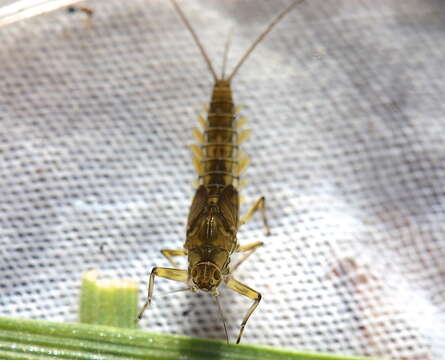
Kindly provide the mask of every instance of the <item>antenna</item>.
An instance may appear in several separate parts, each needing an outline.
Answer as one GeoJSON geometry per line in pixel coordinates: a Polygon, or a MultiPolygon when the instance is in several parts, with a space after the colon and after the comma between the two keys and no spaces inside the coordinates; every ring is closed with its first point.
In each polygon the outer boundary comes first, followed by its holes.
{"type": "Polygon", "coordinates": [[[296,6],[305,1],[306,0],[297,0],[292,3],[279,14],[267,27],[257,38],[246,52],[242,57],[232,72],[226,80],[230,82],[235,75],[256,47],[269,33],[275,25],[279,23],[282,18],[286,15],[296,6]]]}
{"type": "Polygon", "coordinates": [[[184,13],[176,1],[177,0],[171,0],[171,2],[179,16],[180,16],[182,20],[190,32],[204,59],[215,81],[215,83],[218,79],[218,78],[209,58],[203,46],[198,37],[184,13]]]}
{"type": "Polygon", "coordinates": [[[227,330],[225,318],[223,314],[221,305],[218,298],[218,295],[215,295],[214,297],[217,304],[220,316],[223,322],[224,329],[226,337],[227,342],[229,345],[229,338],[227,330]]]}
{"type": "Polygon", "coordinates": [[[224,52],[223,63],[222,68],[221,79],[224,79],[225,75],[225,72],[228,58],[228,54],[232,37],[233,32],[233,28],[231,28],[225,45],[224,52]]]}

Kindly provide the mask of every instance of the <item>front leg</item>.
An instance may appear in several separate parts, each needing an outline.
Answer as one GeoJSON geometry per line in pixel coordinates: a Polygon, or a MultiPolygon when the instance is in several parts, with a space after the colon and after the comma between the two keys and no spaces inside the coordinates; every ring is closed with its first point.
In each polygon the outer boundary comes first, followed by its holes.
{"type": "Polygon", "coordinates": [[[240,327],[240,331],[236,343],[238,344],[241,338],[246,324],[249,318],[254,311],[258,305],[261,299],[261,294],[258,292],[252,289],[246,285],[238,281],[231,277],[226,280],[226,286],[238,293],[247,297],[255,301],[250,307],[244,317],[240,327]]]}
{"type": "Polygon", "coordinates": [[[149,280],[147,299],[137,318],[139,320],[141,319],[144,312],[150,305],[151,303],[154,284],[154,280],[155,276],[157,276],[176,281],[187,282],[188,278],[188,274],[187,270],[172,269],[168,268],[158,267],[154,267],[150,275],[149,280]]]}

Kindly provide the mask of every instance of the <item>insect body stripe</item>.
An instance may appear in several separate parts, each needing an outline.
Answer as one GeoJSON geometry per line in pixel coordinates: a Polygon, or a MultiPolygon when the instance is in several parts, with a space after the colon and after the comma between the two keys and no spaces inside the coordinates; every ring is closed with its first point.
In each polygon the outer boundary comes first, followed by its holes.
{"type": "MultiPolygon", "coordinates": [[[[207,175],[218,174],[222,174],[230,176],[234,178],[238,178],[239,177],[235,175],[231,172],[226,171],[222,170],[213,170],[206,172],[206,174],[199,177],[203,177],[207,175]]],[[[211,187],[214,186],[224,187],[227,186],[223,184],[219,184],[216,183],[214,184],[205,185],[211,187]]]]}
{"type": "Polygon", "coordinates": [[[207,143],[200,146],[203,148],[217,146],[230,146],[236,149],[238,149],[238,144],[234,144],[220,143],[207,143]]]}
{"type": "Polygon", "coordinates": [[[203,163],[210,161],[228,161],[233,163],[237,163],[238,161],[231,158],[225,157],[214,157],[210,158],[207,158],[200,161],[203,163]]]}
{"type": "Polygon", "coordinates": [[[205,133],[207,133],[211,131],[226,131],[230,132],[234,134],[237,134],[237,130],[236,129],[220,126],[210,126],[206,127],[205,133]]]}

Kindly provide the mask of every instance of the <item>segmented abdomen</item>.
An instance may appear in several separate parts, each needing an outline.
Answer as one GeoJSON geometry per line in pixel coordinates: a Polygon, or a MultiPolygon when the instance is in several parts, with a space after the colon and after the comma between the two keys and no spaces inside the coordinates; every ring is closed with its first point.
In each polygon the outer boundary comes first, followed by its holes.
{"type": "Polygon", "coordinates": [[[244,153],[239,151],[238,147],[250,134],[250,130],[244,130],[238,134],[238,130],[240,122],[244,122],[244,118],[238,118],[237,112],[233,103],[231,89],[229,83],[223,79],[216,82],[213,91],[206,121],[201,116],[199,119],[203,129],[203,134],[196,129],[194,131],[195,135],[201,143],[200,147],[192,146],[195,155],[193,160],[196,169],[199,175],[199,184],[205,185],[208,191],[210,197],[216,197],[225,186],[231,184],[238,188],[239,184],[239,177],[242,172],[247,167],[249,159],[244,153]]]}

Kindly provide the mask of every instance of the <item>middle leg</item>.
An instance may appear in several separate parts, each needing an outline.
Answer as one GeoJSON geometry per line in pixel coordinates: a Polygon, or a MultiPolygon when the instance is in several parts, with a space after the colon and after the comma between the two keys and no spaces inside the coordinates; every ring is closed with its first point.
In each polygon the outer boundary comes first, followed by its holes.
{"type": "Polygon", "coordinates": [[[232,273],[245,261],[250,257],[257,248],[265,244],[261,241],[257,241],[243,246],[239,246],[239,248],[235,251],[238,252],[247,252],[241,258],[231,269],[231,273],[232,273]]]}
{"type": "Polygon", "coordinates": [[[184,250],[179,249],[175,250],[169,249],[162,249],[161,252],[168,260],[172,266],[176,268],[178,267],[177,263],[173,260],[173,257],[180,256],[186,256],[187,254],[188,253],[184,250]]]}
{"type": "Polygon", "coordinates": [[[265,197],[263,196],[256,202],[240,220],[240,226],[241,226],[248,222],[257,211],[260,209],[262,217],[266,236],[271,234],[267,219],[266,213],[265,202],[265,197]]]}

